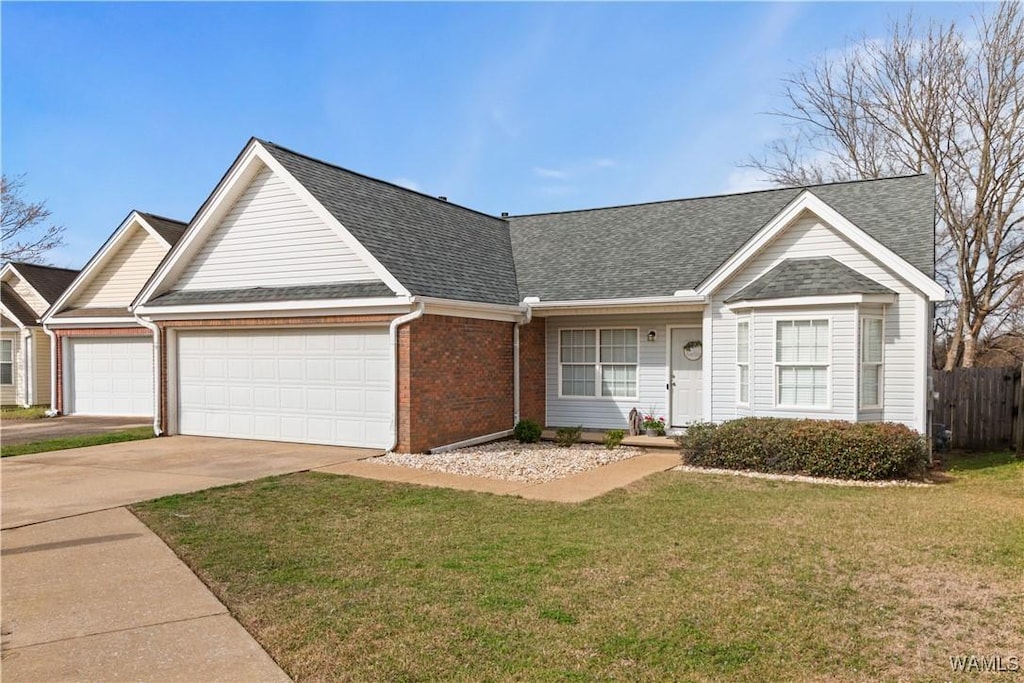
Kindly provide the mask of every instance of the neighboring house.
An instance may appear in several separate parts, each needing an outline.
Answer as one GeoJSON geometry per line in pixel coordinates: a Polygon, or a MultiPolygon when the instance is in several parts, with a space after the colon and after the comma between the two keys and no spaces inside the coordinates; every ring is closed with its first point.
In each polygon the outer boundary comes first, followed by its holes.
{"type": "Polygon", "coordinates": [[[556,427],[624,428],[632,407],[666,416],[671,427],[750,415],[897,421],[926,432],[932,307],[945,293],[934,281],[933,184],[927,175],[510,218],[490,216],[340,168],[252,138],[130,307],[159,344],[156,420],[161,430],[176,433],[362,446],[414,452],[502,435],[522,416],[556,427]]]}
{"type": "Polygon", "coordinates": [[[185,223],[133,210],[42,317],[43,324],[57,339],[54,349],[54,391],[52,407],[64,414],[133,416],[153,416],[155,401],[155,374],[152,333],[133,316],[129,306],[163,258],[184,233],[185,223]]]}
{"type": "Polygon", "coordinates": [[[39,323],[39,319],[48,307],[55,302],[79,271],[27,263],[12,262],[4,265],[0,273],[0,405],[16,405],[27,406],[51,403],[50,340],[39,323]]]}

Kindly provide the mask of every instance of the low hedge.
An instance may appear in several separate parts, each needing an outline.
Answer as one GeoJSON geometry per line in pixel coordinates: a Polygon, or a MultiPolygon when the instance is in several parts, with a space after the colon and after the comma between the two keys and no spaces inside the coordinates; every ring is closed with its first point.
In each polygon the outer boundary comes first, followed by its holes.
{"type": "Polygon", "coordinates": [[[897,479],[915,475],[924,469],[928,456],[927,442],[922,436],[900,423],[858,423],[807,419],[743,418],[719,424],[703,423],[690,426],[684,434],[675,438],[683,450],[684,463],[694,466],[863,480],[897,479]]]}

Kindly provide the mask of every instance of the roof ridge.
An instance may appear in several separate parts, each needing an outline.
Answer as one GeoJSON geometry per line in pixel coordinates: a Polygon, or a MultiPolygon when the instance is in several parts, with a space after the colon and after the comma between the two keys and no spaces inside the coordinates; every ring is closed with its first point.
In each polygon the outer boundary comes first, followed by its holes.
{"type": "Polygon", "coordinates": [[[511,219],[551,215],[600,211],[615,209],[629,208],[714,199],[727,198],[792,190],[812,190],[816,188],[897,180],[929,176],[928,172],[902,175],[839,181],[809,185],[803,185],[769,188],[732,193],[722,193],[692,197],[688,197],[640,202],[606,206],[511,215],[511,219]]]}
{"type": "Polygon", "coordinates": [[[141,215],[158,219],[169,222],[176,223],[184,227],[188,226],[190,222],[168,217],[160,214],[138,210],[134,210],[141,215]]]}
{"type": "Polygon", "coordinates": [[[39,268],[44,268],[52,270],[58,270],[78,273],[80,269],[68,268],[61,267],[43,264],[19,261],[9,261],[8,263],[13,266],[27,266],[39,268]]]}
{"type": "Polygon", "coordinates": [[[359,177],[434,201],[442,205],[453,207],[502,222],[507,223],[507,218],[497,216],[466,206],[419,191],[399,184],[362,173],[312,156],[261,138],[253,138],[262,144],[267,145],[319,164],[359,177]]]}

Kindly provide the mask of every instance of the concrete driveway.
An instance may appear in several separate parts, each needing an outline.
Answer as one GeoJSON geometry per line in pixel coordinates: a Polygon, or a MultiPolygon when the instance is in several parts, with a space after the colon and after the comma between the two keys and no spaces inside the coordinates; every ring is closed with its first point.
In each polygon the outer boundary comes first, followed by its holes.
{"type": "Polygon", "coordinates": [[[96,434],[152,425],[152,418],[96,416],[64,416],[55,418],[25,419],[15,419],[7,418],[0,421],[0,439],[7,445],[77,436],[96,434]]]}
{"type": "Polygon", "coordinates": [[[363,459],[377,452],[360,449],[193,437],[170,437],[2,459],[2,532],[0,536],[3,672],[4,681],[288,681],[286,675],[205,586],[164,543],[122,506],[151,498],[363,459]]]}

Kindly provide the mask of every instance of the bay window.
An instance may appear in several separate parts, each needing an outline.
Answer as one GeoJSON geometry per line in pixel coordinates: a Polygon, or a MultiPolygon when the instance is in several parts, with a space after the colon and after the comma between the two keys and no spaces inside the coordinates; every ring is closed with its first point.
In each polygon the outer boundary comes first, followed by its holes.
{"type": "Polygon", "coordinates": [[[807,319],[803,320],[776,320],[776,345],[775,354],[776,376],[776,405],[782,407],[816,407],[825,408],[829,406],[830,325],[828,319],[807,319]]]}

